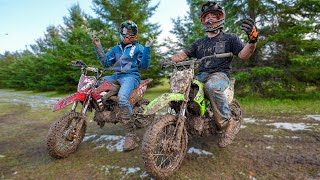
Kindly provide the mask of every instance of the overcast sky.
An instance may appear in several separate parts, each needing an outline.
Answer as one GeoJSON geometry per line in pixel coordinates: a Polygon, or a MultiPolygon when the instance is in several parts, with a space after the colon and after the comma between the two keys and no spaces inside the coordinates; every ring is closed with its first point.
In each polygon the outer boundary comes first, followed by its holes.
{"type": "MultiPolygon", "coordinates": [[[[85,13],[93,15],[92,6],[92,0],[0,0],[0,53],[2,54],[6,51],[24,50],[29,44],[34,44],[36,39],[43,37],[47,27],[50,25],[55,25],[63,24],[63,17],[68,15],[68,9],[74,4],[78,3],[85,13]]],[[[154,16],[151,18],[152,22],[158,22],[161,26],[162,33],[159,38],[160,40],[171,35],[169,32],[172,29],[173,25],[170,19],[180,16],[185,16],[188,10],[186,0],[152,0],[152,5],[153,5],[160,1],[160,5],[157,10],[154,16]]]]}

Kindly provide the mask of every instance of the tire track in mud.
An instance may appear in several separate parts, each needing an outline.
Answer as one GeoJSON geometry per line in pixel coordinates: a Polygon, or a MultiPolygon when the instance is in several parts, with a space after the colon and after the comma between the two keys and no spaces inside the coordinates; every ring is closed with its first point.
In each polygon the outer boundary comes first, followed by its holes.
{"type": "Polygon", "coordinates": [[[21,108],[17,108],[20,110],[14,110],[13,112],[7,113],[5,114],[0,116],[0,125],[10,124],[14,124],[18,122],[20,122],[23,120],[19,120],[18,116],[22,116],[28,112],[28,110],[24,108],[20,109],[21,108]]]}
{"type": "Polygon", "coordinates": [[[5,153],[7,159],[13,159],[9,162],[19,161],[18,165],[14,163],[10,163],[5,166],[0,166],[0,167],[7,176],[16,175],[14,174],[18,172],[14,169],[19,169],[29,165],[31,161],[32,162],[41,162],[45,160],[47,155],[45,145],[45,141],[46,133],[49,128],[49,123],[28,118],[28,116],[31,110],[31,107],[21,106],[16,106],[17,108],[10,112],[0,116],[0,126],[6,129],[1,134],[2,136],[10,132],[6,138],[2,138],[0,142],[0,152],[5,153]],[[41,139],[37,138],[39,137],[44,137],[41,139]]]}
{"type": "Polygon", "coordinates": [[[242,154],[247,159],[252,160],[256,174],[260,177],[266,177],[279,179],[320,179],[320,147],[319,143],[320,137],[318,130],[319,124],[314,122],[313,120],[307,119],[300,117],[293,118],[283,117],[279,117],[271,120],[265,120],[249,119],[251,120],[244,123],[247,127],[240,132],[238,137],[235,140],[237,146],[242,145],[242,147],[237,149],[238,153],[242,154]],[[295,125],[298,124],[305,124],[309,126],[298,130],[294,128],[282,127],[270,126],[270,122],[275,123],[286,123],[295,125]],[[265,172],[273,172],[271,174],[265,172]]]}
{"type": "Polygon", "coordinates": [[[48,123],[38,122],[40,121],[31,120],[25,117],[29,114],[27,113],[31,110],[23,109],[25,110],[16,110],[13,112],[8,113],[4,115],[0,116],[0,126],[10,125],[19,124],[24,125],[31,125],[35,128],[49,128],[49,124],[48,123]]]}

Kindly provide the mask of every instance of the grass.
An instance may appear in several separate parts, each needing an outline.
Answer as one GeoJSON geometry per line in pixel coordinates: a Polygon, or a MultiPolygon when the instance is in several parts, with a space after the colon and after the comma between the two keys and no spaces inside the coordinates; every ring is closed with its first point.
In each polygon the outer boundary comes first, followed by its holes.
{"type": "Polygon", "coordinates": [[[164,79],[160,82],[162,82],[162,85],[159,85],[155,87],[147,89],[146,94],[144,95],[144,99],[145,98],[151,101],[152,100],[161,95],[162,94],[170,92],[170,90],[169,79],[164,79]]]}
{"type": "Polygon", "coordinates": [[[299,100],[283,99],[267,99],[251,97],[248,97],[244,98],[238,98],[238,100],[244,109],[246,113],[251,114],[257,114],[266,115],[270,114],[277,115],[285,115],[306,114],[319,114],[320,112],[320,99],[303,99],[299,100]]]}

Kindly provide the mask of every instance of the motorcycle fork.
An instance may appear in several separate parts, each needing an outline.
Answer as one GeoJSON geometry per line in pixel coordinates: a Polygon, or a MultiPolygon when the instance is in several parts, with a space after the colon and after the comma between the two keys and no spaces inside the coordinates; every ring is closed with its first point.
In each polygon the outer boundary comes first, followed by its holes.
{"type": "Polygon", "coordinates": [[[76,109],[78,104],[78,101],[75,101],[73,104],[73,105],[71,109],[71,111],[75,112],[76,109]]]}
{"type": "Polygon", "coordinates": [[[174,136],[172,143],[174,149],[179,150],[180,144],[181,143],[183,139],[182,138],[183,132],[185,128],[185,121],[186,117],[185,115],[187,107],[187,106],[189,99],[189,95],[191,86],[191,82],[187,89],[185,93],[185,98],[184,103],[183,101],[180,107],[180,110],[176,125],[176,127],[174,131],[174,136]]]}
{"type": "MultiPolygon", "coordinates": [[[[86,113],[88,109],[90,103],[92,99],[92,97],[88,95],[87,96],[84,102],[80,112],[81,116],[80,122],[78,123],[77,124],[76,128],[76,132],[80,132],[81,129],[83,125],[86,118],[86,113]]],[[[75,106],[76,108],[76,105],[75,106]]]]}

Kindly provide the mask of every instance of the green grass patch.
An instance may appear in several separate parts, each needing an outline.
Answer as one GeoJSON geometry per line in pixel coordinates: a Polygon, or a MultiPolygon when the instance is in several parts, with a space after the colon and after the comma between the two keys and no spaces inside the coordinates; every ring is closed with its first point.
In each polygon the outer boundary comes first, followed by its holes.
{"type": "Polygon", "coordinates": [[[170,92],[170,88],[169,79],[162,79],[161,82],[163,84],[154,87],[152,88],[148,88],[145,95],[144,94],[144,98],[145,98],[151,101],[152,100],[165,93],[166,93],[170,92]]]}
{"type": "Polygon", "coordinates": [[[286,99],[267,99],[250,97],[246,97],[244,98],[237,98],[243,108],[247,114],[273,115],[284,115],[305,114],[319,114],[320,112],[320,99],[302,99],[298,100],[286,99]]]}

